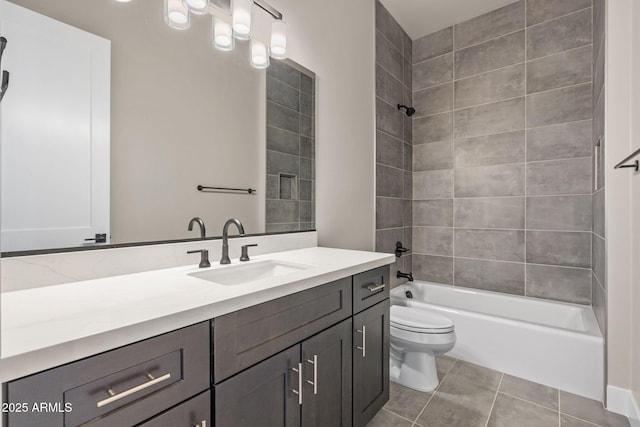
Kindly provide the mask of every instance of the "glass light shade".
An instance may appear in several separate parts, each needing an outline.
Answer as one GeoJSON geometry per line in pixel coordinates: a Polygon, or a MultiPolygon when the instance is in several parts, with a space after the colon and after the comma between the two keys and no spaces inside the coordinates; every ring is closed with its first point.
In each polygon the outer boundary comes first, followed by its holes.
{"type": "Polygon", "coordinates": [[[190,26],[190,16],[188,8],[185,5],[182,0],[165,0],[165,21],[171,28],[178,29],[188,29],[190,26]]]}
{"type": "Polygon", "coordinates": [[[115,0],[118,2],[122,2],[124,3],[132,1],[130,0],[115,0]]]}
{"type": "Polygon", "coordinates": [[[263,43],[255,39],[251,39],[251,64],[254,68],[263,69],[269,67],[269,54],[267,46],[263,43]]]}
{"type": "Polygon", "coordinates": [[[233,0],[232,11],[232,26],[235,37],[242,40],[248,40],[250,35],[251,27],[251,13],[253,2],[253,0],[233,0]]]}
{"type": "Polygon", "coordinates": [[[277,20],[272,23],[271,36],[271,56],[276,59],[285,59],[287,56],[287,23],[281,20],[277,20]]]}
{"type": "Polygon", "coordinates": [[[195,14],[202,15],[207,13],[208,11],[209,0],[184,0],[185,5],[187,6],[189,11],[195,14]]]}
{"type": "Polygon", "coordinates": [[[215,47],[220,50],[227,51],[233,50],[235,42],[233,37],[233,33],[231,25],[218,17],[213,17],[213,42],[215,47]]]}

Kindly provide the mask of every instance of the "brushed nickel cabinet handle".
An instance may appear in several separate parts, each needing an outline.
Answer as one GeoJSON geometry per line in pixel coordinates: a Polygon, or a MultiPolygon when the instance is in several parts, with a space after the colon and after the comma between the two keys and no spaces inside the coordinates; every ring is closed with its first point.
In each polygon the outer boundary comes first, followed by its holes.
{"type": "Polygon", "coordinates": [[[366,357],[366,327],[364,324],[362,327],[362,330],[357,330],[357,332],[362,334],[363,338],[362,339],[362,346],[357,346],[356,348],[362,351],[362,357],[366,357]]]}
{"type": "Polygon", "coordinates": [[[207,422],[206,420],[202,420],[200,423],[196,424],[196,426],[194,427],[205,427],[207,426],[207,422]]]}
{"type": "Polygon", "coordinates": [[[302,406],[303,400],[303,393],[302,386],[303,382],[302,375],[302,363],[298,363],[298,368],[290,368],[292,371],[297,373],[298,375],[298,390],[293,389],[289,389],[298,396],[298,404],[302,406]]]}
{"type": "Polygon", "coordinates": [[[100,408],[104,406],[114,402],[138,392],[168,379],[172,376],[168,373],[157,378],[153,377],[151,374],[147,374],[149,381],[119,393],[115,393],[110,387],[106,392],[111,396],[103,400],[97,402],[97,407],[100,408]]]}
{"type": "Polygon", "coordinates": [[[385,288],[385,284],[383,283],[381,284],[371,284],[365,287],[369,290],[369,291],[373,293],[383,289],[385,288]]]}
{"type": "Polygon", "coordinates": [[[311,385],[313,385],[314,395],[318,394],[317,388],[318,376],[318,360],[317,355],[313,355],[313,360],[307,359],[307,362],[313,365],[314,367],[314,377],[313,381],[307,380],[305,381],[311,385]]]}

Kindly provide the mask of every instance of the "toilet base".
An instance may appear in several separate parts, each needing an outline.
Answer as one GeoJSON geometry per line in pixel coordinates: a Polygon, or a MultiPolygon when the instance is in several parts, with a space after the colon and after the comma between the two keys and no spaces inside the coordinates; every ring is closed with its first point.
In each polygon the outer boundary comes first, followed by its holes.
{"type": "Polygon", "coordinates": [[[393,381],[409,388],[424,392],[429,392],[435,390],[439,383],[434,354],[425,352],[406,352],[404,355],[404,360],[400,361],[392,357],[390,360],[390,379],[393,381]]]}

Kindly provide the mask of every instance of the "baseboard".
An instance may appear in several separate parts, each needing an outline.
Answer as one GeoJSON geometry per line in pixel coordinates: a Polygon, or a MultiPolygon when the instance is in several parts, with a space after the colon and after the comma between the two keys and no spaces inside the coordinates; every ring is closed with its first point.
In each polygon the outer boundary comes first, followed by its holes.
{"type": "Polygon", "coordinates": [[[607,409],[612,412],[627,416],[629,419],[631,427],[640,427],[640,406],[634,397],[632,391],[609,385],[607,388],[607,409]]]}

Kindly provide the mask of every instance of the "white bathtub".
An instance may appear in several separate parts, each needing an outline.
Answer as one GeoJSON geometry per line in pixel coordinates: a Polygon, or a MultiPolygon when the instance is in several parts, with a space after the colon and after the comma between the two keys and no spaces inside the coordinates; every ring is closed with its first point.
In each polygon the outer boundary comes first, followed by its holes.
{"type": "Polygon", "coordinates": [[[593,399],[602,400],[603,396],[604,343],[592,309],[586,306],[506,295],[498,293],[416,281],[412,284],[399,286],[391,291],[391,303],[433,310],[453,320],[457,339],[454,349],[448,354],[453,357],[593,399]],[[406,290],[412,291],[413,299],[405,297],[406,290]]]}

